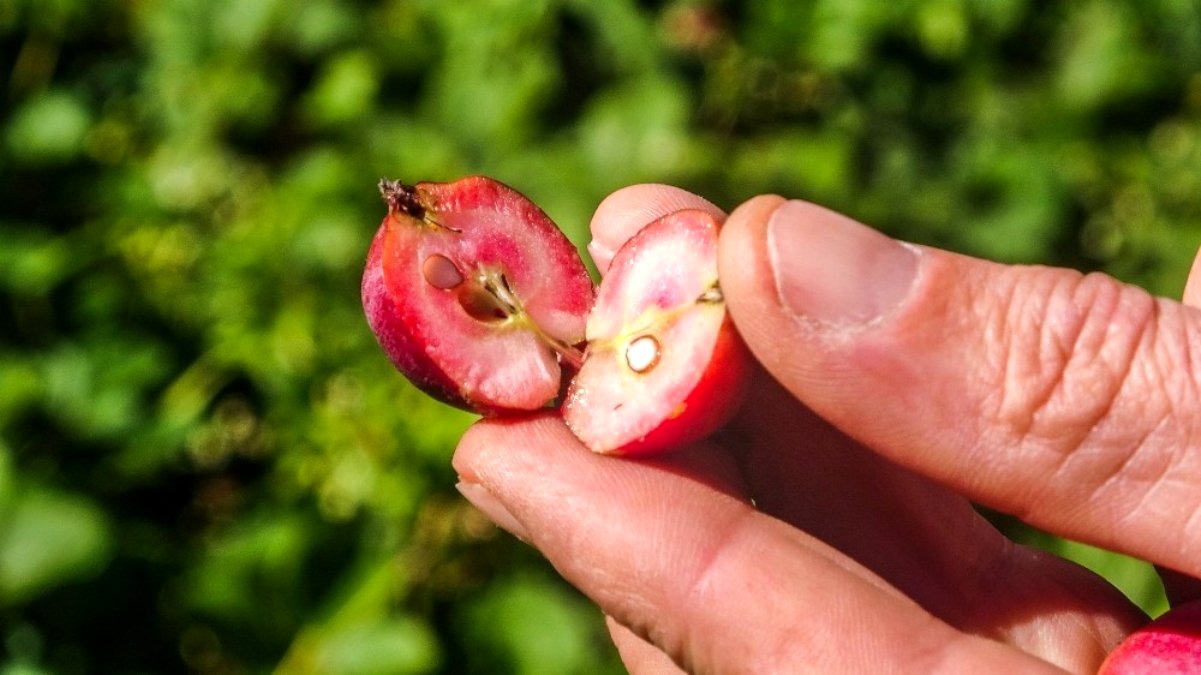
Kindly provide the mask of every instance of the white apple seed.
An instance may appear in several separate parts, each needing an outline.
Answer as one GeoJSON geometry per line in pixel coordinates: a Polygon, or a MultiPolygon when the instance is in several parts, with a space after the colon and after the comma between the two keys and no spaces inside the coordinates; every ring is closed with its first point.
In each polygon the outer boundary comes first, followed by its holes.
{"type": "Polygon", "coordinates": [[[624,353],[628,365],[635,373],[645,373],[656,365],[660,357],[660,346],[657,340],[651,335],[643,335],[629,342],[624,353]]]}

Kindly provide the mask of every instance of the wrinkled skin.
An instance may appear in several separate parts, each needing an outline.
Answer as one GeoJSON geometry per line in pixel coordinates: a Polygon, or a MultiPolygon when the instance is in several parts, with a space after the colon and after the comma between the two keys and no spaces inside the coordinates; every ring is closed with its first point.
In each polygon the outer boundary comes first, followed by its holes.
{"type": "MultiPolygon", "coordinates": [[[[1195,597],[1201,559],[1201,378],[1194,353],[1201,341],[1200,282],[1190,285],[1183,304],[1151,296],[1106,277],[1044,267],[1012,267],[898,243],[820,207],[770,196],[753,199],[731,214],[721,234],[719,273],[733,319],[761,366],[747,405],[724,432],[675,454],[641,462],[587,453],[553,414],[478,423],[463,437],[454,459],[464,494],[502,526],[530,543],[604,611],[622,657],[632,673],[887,672],[1095,672],[1107,653],[1147,618],[1104,580],[1060,559],[1012,544],[976,513],[971,501],[1012,514],[1055,533],[1136,556],[1179,572],[1164,576],[1174,601],[1195,597]]],[[[718,210],[700,198],[666,186],[636,186],[619,191],[601,204],[593,220],[593,253],[616,250],[642,223],[685,206],[718,210]]]]}

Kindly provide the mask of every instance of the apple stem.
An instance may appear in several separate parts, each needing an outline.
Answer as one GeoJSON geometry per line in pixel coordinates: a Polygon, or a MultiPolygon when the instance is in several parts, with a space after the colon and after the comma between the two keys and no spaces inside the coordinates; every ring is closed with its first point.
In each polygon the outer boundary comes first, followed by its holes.
{"type": "Polygon", "coordinates": [[[435,227],[439,227],[457,233],[461,233],[459,229],[446,225],[438,220],[433,212],[428,209],[421,199],[421,195],[417,187],[406,185],[401,181],[384,178],[379,181],[378,188],[391,213],[403,213],[413,218],[418,219],[435,227]]]}
{"type": "Polygon", "coordinates": [[[384,178],[379,181],[378,187],[382,197],[392,212],[402,212],[415,218],[424,219],[427,210],[421,204],[415,186],[409,186],[398,180],[384,178]]]}

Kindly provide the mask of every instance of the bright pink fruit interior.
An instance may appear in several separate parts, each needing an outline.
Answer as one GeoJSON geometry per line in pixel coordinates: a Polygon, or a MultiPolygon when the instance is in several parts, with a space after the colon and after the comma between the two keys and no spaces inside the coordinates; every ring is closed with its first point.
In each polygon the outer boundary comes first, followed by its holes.
{"type": "Polygon", "coordinates": [[[573,246],[539,209],[518,193],[488,179],[470,178],[448,184],[419,184],[416,188],[436,225],[402,212],[390,213],[379,236],[379,263],[387,298],[369,297],[368,280],[373,275],[370,259],[364,279],[364,302],[371,325],[394,363],[413,381],[446,400],[485,412],[500,409],[533,410],[549,404],[560,392],[561,368],[558,357],[544,337],[572,346],[583,339],[585,318],[592,299],[591,281],[573,246]],[[505,286],[506,294],[518,302],[520,311],[500,311],[501,303],[471,302],[486,297],[481,281],[505,286]],[[456,275],[448,269],[431,278],[429,260],[437,255],[452,263],[464,280],[457,288],[445,288],[456,275]]]}
{"type": "Polygon", "coordinates": [[[639,440],[667,421],[684,413],[688,398],[707,371],[726,314],[717,289],[716,222],[704,212],[684,211],[659,220],[639,232],[617,253],[598,291],[597,300],[587,322],[588,353],[583,366],[571,384],[564,410],[565,420],[583,443],[594,451],[609,452],[639,440]],[[639,351],[646,346],[648,337],[658,349],[657,358],[649,368],[639,351]]]}

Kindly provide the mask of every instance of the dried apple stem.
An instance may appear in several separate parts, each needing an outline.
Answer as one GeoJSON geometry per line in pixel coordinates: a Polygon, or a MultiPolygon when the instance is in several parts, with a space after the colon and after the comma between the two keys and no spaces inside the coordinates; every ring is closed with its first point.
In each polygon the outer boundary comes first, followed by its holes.
{"type": "Polygon", "coordinates": [[[445,229],[460,234],[461,230],[442,223],[422,200],[422,196],[417,186],[407,185],[401,181],[384,178],[380,180],[378,185],[380,193],[392,214],[402,213],[432,226],[445,229]]]}

